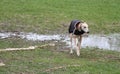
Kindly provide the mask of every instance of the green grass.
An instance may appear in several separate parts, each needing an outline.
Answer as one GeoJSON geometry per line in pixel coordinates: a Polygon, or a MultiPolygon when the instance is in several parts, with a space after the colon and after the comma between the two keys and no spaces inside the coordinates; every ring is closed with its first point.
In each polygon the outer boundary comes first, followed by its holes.
{"type": "MultiPolygon", "coordinates": [[[[70,21],[74,19],[84,20],[88,23],[90,28],[90,32],[93,34],[100,33],[104,34],[113,33],[120,33],[120,4],[120,0],[60,0],[62,1],[54,0],[1,0],[0,3],[0,31],[12,31],[29,32],[33,32],[43,34],[66,33],[69,25],[70,21]]],[[[0,52],[0,62],[3,61],[6,65],[2,67],[0,67],[0,74],[119,74],[120,72],[120,56],[119,52],[113,51],[108,51],[102,50],[95,48],[90,48],[82,49],[81,52],[81,56],[77,58],[76,54],[71,55],[67,54],[70,52],[60,52],[56,51],[56,47],[48,47],[46,48],[37,48],[36,50],[24,51],[22,51],[0,52]],[[47,73],[46,70],[50,70],[47,73]],[[73,66],[76,65],[78,66],[73,66]],[[63,68],[58,68],[61,67],[63,68]],[[54,69],[57,68],[59,69],[54,69]]],[[[7,39],[0,39],[0,48],[19,47],[25,47],[31,45],[39,45],[44,44],[44,42],[40,43],[39,41],[37,42],[33,42],[27,41],[17,38],[9,38],[7,39]]]]}
{"type": "Polygon", "coordinates": [[[120,28],[120,23],[119,21],[120,17],[119,13],[120,14],[119,10],[120,8],[120,0],[64,0],[60,1],[56,0],[18,0],[1,0],[0,3],[0,25],[1,25],[0,29],[6,31],[17,31],[34,32],[46,34],[44,33],[55,33],[52,31],[56,31],[58,33],[63,33],[67,32],[67,28],[71,20],[76,19],[83,20],[87,22],[90,26],[90,29],[91,33],[117,33],[115,32],[119,33],[120,31],[119,26],[120,28]]]}
{"type": "Polygon", "coordinates": [[[4,52],[0,52],[1,55],[0,56],[1,60],[6,64],[4,67],[0,67],[0,74],[21,74],[19,73],[26,74],[60,74],[119,74],[120,72],[120,56],[119,52],[111,51],[106,51],[98,49],[82,49],[81,52],[81,56],[79,57],[76,56],[76,54],[71,55],[66,52],[59,52],[53,49],[39,49],[38,47],[38,49],[30,51],[18,51],[4,52]],[[73,65],[77,65],[78,66],[73,66],[73,65]],[[63,68],[58,68],[58,67],[62,67],[63,68]],[[68,66],[69,65],[71,66],[68,66]],[[47,71],[48,70],[50,71],[47,71]]]}

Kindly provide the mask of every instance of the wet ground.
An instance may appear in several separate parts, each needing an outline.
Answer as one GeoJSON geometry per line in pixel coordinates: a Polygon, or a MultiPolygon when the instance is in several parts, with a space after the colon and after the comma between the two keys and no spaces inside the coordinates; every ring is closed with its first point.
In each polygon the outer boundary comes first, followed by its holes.
{"type": "MultiPolygon", "coordinates": [[[[30,41],[31,41],[35,42],[33,41],[45,42],[43,41],[53,42],[57,45],[59,45],[63,47],[70,47],[70,37],[69,39],[68,35],[40,35],[35,33],[31,33],[17,32],[2,32],[4,33],[0,33],[0,39],[7,39],[11,37],[15,37],[23,39],[30,41]]],[[[120,51],[120,34],[112,34],[110,35],[90,35],[87,37],[83,37],[82,43],[81,47],[82,45],[82,48],[90,47],[103,49],[112,50],[120,51]]]]}

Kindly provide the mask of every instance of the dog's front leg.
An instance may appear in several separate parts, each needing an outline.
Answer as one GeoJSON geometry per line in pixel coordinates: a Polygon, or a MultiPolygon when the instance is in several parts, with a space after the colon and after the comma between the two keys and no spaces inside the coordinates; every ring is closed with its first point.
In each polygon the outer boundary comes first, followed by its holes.
{"type": "Polygon", "coordinates": [[[78,57],[80,55],[79,50],[78,43],[79,45],[78,38],[79,37],[74,37],[74,46],[78,57]]]}

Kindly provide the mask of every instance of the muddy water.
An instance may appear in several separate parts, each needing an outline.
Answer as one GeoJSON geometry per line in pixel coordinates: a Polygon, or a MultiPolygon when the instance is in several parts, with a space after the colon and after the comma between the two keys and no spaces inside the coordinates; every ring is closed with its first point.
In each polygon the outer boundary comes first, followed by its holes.
{"type": "MultiPolygon", "coordinates": [[[[102,49],[115,50],[120,51],[120,34],[115,34],[106,36],[96,35],[90,35],[87,37],[83,37],[81,45],[83,48],[89,47],[93,47],[102,49]]],[[[68,44],[66,45],[70,45],[70,42],[68,37],[66,37],[64,41],[68,44]]]]}
{"type": "MultiPolygon", "coordinates": [[[[90,47],[94,47],[102,49],[115,50],[120,51],[120,34],[114,34],[105,36],[101,35],[103,36],[99,35],[90,35],[87,37],[83,37],[82,44],[82,46],[81,44],[82,48],[90,47]]],[[[6,33],[0,33],[0,39],[2,39],[6,38],[6,39],[10,37],[18,37],[24,39],[35,41],[47,41],[54,40],[64,42],[66,43],[66,46],[70,47],[70,38],[66,35],[41,35],[34,33],[27,33],[21,32],[19,33],[15,32],[17,33],[8,32],[6,33]]]]}
{"type": "Polygon", "coordinates": [[[18,37],[24,39],[35,41],[37,40],[41,41],[50,40],[60,40],[61,39],[60,35],[41,35],[34,33],[26,33],[22,32],[18,33],[17,32],[13,33],[12,32],[9,32],[5,33],[0,33],[0,39],[8,38],[13,37],[18,37]]]}

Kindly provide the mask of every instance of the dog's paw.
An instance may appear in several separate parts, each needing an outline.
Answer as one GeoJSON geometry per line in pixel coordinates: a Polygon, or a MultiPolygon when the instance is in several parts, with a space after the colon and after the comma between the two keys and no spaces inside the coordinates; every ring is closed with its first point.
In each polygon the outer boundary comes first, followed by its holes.
{"type": "Polygon", "coordinates": [[[73,54],[73,51],[70,51],[70,54],[73,54]]]}
{"type": "Polygon", "coordinates": [[[77,56],[80,56],[80,54],[81,53],[77,52],[77,56]]]}
{"type": "Polygon", "coordinates": [[[80,55],[81,54],[77,54],[78,58],[80,55]]]}

